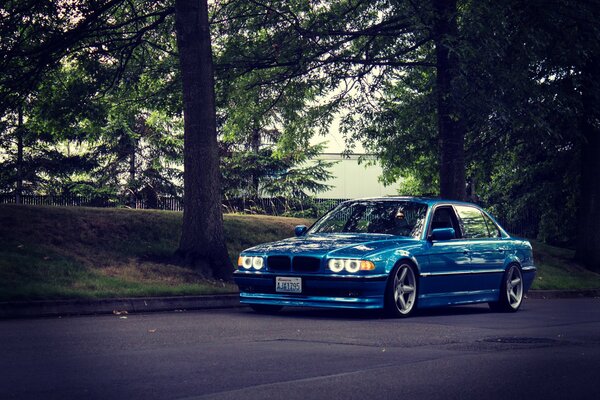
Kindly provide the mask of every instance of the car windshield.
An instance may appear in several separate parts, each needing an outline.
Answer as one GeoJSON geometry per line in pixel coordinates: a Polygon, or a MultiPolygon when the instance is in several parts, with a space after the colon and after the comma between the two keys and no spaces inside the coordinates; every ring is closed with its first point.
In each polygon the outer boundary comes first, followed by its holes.
{"type": "Polygon", "coordinates": [[[341,204],[327,214],[314,225],[308,233],[373,233],[412,237],[420,237],[424,225],[427,205],[409,201],[362,201],[346,202],[341,204]]]}

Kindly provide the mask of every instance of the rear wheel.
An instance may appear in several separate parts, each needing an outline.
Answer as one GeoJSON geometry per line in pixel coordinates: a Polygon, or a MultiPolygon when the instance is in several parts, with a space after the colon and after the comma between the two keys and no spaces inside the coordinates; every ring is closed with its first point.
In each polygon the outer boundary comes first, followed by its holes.
{"type": "Polygon", "coordinates": [[[516,312],[520,307],[523,299],[524,291],[523,279],[521,271],[518,265],[512,264],[507,270],[504,275],[500,290],[499,301],[489,303],[490,308],[494,311],[505,312],[516,312]]]}
{"type": "Polygon", "coordinates": [[[256,304],[251,304],[250,306],[255,312],[263,314],[275,314],[279,312],[283,307],[283,306],[274,305],[256,304]]]}
{"type": "Polygon", "coordinates": [[[388,315],[395,317],[407,317],[413,314],[416,308],[417,298],[417,287],[418,283],[414,267],[407,262],[403,262],[394,268],[387,285],[385,297],[385,308],[388,315]]]}

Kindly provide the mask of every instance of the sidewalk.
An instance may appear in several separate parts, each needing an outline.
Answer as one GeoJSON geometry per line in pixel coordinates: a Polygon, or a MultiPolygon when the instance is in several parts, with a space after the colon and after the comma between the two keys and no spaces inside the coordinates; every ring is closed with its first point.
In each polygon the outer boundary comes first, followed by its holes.
{"type": "MultiPolygon", "coordinates": [[[[126,298],[104,299],[52,300],[44,301],[28,301],[0,302],[0,318],[23,318],[57,316],[67,315],[116,314],[187,310],[227,308],[242,307],[237,292],[232,294],[193,296],[159,297],[126,298]]],[[[526,298],[533,299],[573,298],[590,297],[600,297],[600,289],[592,289],[590,290],[530,290],[526,298]]]]}

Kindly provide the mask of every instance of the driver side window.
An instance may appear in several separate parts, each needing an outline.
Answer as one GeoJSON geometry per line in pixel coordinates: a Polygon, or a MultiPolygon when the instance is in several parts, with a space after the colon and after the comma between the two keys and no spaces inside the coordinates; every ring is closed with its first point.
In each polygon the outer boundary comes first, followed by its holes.
{"type": "Polygon", "coordinates": [[[433,216],[429,233],[434,229],[445,228],[453,228],[455,231],[456,238],[461,238],[461,232],[459,228],[458,220],[455,214],[454,209],[450,206],[442,206],[436,208],[433,216]]]}

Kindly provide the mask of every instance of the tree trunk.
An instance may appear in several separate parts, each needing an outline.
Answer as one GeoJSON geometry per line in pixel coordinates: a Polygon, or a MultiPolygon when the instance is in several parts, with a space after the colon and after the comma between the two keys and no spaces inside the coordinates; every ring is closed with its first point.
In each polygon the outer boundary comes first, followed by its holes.
{"type": "Polygon", "coordinates": [[[136,140],[130,137],[129,140],[130,141],[129,146],[129,182],[128,184],[131,196],[131,201],[129,205],[132,208],[137,208],[138,203],[137,198],[138,191],[135,183],[136,175],[136,140]]]}
{"type": "MultiPolygon", "coordinates": [[[[254,154],[258,157],[259,152],[260,148],[260,129],[256,126],[252,129],[251,144],[251,149],[254,154]]],[[[252,197],[258,199],[259,195],[259,178],[257,174],[252,174],[251,184],[252,186],[252,197]]],[[[256,122],[254,123],[257,125],[259,124],[256,122]]]]}
{"type": "Polygon", "coordinates": [[[600,60],[600,56],[587,62],[582,71],[582,99],[581,134],[583,141],[581,148],[581,167],[577,239],[576,258],[590,269],[600,272],[600,142],[600,111],[598,107],[600,100],[600,72],[597,67],[600,60]]]}
{"type": "Polygon", "coordinates": [[[17,137],[17,160],[16,165],[17,169],[15,199],[16,204],[22,204],[23,202],[22,198],[23,190],[23,152],[24,148],[23,131],[23,111],[21,105],[18,109],[18,117],[16,133],[17,137]]]}
{"type": "Polygon", "coordinates": [[[131,141],[130,145],[129,164],[129,185],[132,189],[132,191],[135,187],[136,171],[136,144],[135,139],[132,138],[131,141]]]}
{"type": "Polygon", "coordinates": [[[233,270],[226,248],[223,229],[219,161],[216,128],[213,69],[207,5],[206,0],[176,0],[176,28],[183,88],[184,122],[184,209],[182,233],[176,256],[186,264],[191,266],[206,277],[230,279],[233,270]]]}
{"type": "Polygon", "coordinates": [[[458,36],[456,0],[433,0],[435,14],[433,28],[434,40],[436,48],[436,74],[438,121],[438,136],[440,151],[440,195],[445,198],[457,200],[464,200],[466,194],[465,169],[465,155],[464,146],[465,136],[464,127],[462,123],[457,90],[457,80],[460,70],[458,54],[452,48],[458,36]]]}

